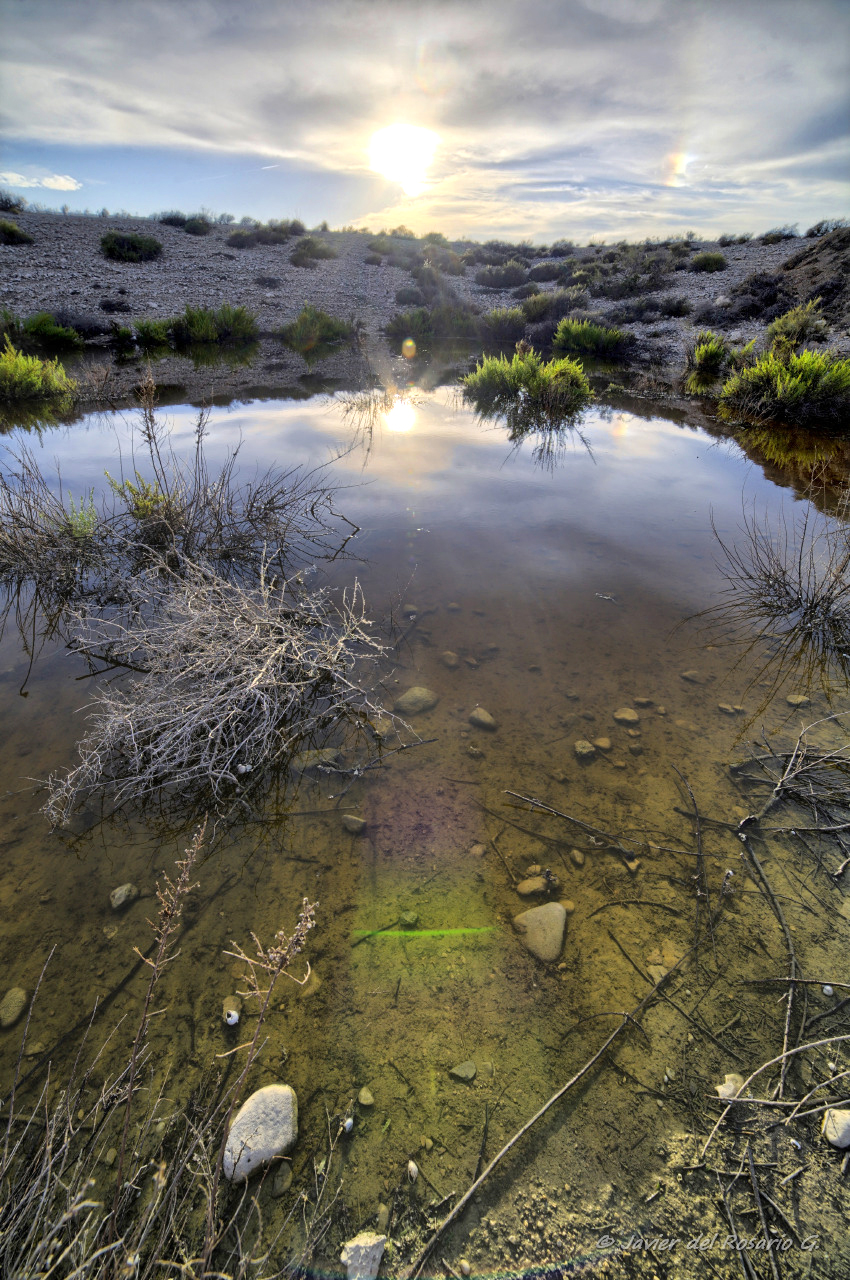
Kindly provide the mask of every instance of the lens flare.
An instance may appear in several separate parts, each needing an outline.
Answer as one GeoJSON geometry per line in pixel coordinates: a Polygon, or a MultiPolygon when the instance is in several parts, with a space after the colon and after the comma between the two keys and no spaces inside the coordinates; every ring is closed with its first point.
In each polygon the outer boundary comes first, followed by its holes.
{"type": "Polygon", "coordinates": [[[432,131],[421,127],[398,123],[382,129],[372,135],[368,150],[370,167],[386,178],[401,185],[406,195],[415,196],[424,189],[426,176],[439,142],[439,136],[432,131]]]}
{"type": "Polygon", "coordinates": [[[416,355],[417,350],[415,341],[411,338],[406,338],[402,344],[402,354],[405,359],[413,359],[416,355]]]}

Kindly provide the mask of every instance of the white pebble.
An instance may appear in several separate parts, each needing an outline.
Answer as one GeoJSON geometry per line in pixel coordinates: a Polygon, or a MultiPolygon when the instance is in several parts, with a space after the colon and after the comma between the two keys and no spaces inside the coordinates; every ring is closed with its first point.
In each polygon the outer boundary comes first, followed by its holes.
{"type": "Polygon", "coordinates": [[[414,1184],[418,1177],[419,1171],[418,1167],[412,1159],[408,1161],[407,1171],[407,1175],[410,1182],[414,1184]]]}
{"type": "Polygon", "coordinates": [[[834,990],[832,986],[826,983],[822,988],[823,994],[827,996],[831,996],[834,994],[834,990]]]}

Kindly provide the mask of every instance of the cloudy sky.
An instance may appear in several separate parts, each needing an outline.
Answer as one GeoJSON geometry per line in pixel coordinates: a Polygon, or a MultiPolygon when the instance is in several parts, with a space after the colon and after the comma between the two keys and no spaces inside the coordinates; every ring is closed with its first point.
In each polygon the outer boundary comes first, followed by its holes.
{"type": "Polygon", "coordinates": [[[299,216],[309,224],[397,225],[477,237],[632,237],[685,231],[761,231],[783,222],[809,223],[850,212],[850,5],[847,0],[528,0],[318,0],[312,5],[271,0],[0,0],[0,184],[46,206],[150,212],[172,208],[272,217],[299,216]],[[382,175],[370,166],[370,141],[377,131],[398,123],[431,132],[409,136],[407,150],[415,162],[417,136],[431,140],[433,158],[419,185],[386,163],[382,175]]]}

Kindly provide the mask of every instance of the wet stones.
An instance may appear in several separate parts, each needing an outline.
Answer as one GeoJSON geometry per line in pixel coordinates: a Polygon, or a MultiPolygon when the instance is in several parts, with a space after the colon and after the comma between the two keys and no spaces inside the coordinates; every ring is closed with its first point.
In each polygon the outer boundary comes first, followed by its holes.
{"type": "Polygon", "coordinates": [[[551,892],[556,892],[560,887],[560,883],[557,878],[550,873],[549,877],[542,874],[530,876],[516,884],[516,893],[522,897],[544,896],[551,892]]]}
{"type": "Polygon", "coordinates": [[[27,994],[25,990],[19,987],[13,987],[7,991],[0,1005],[0,1026],[4,1029],[9,1028],[15,1024],[25,1009],[27,1002],[27,994]]]}
{"type": "Polygon", "coordinates": [[[481,707],[476,707],[471,713],[468,718],[469,723],[475,728],[491,732],[495,731],[498,726],[496,720],[488,711],[481,707]]]}
{"type": "Polygon", "coordinates": [[[357,1099],[359,1105],[365,1108],[371,1108],[374,1104],[374,1097],[368,1087],[364,1085],[359,1091],[357,1099]]]}
{"type": "Polygon", "coordinates": [[[556,902],[549,902],[521,913],[514,918],[513,923],[522,943],[529,952],[543,962],[551,962],[557,960],[563,945],[567,915],[563,906],[556,902]]]}
{"type": "Polygon", "coordinates": [[[477,1065],[471,1060],[467,1060],[449,1069],[449,1075],[456,1080],[469,1083],[474,1079],[477,1074],[477,1065]]]}
{"type": "Polygon", "coordinates": [[[680,678],[686,682],[698,685],[706,683],[706,679],[701,672],[695,669],[690,669],[680,673],[680,678]]]}
{"type": "Polygon", "coordinates": [[[584,866],[585,860],[585,855],[582,850],[573,847],[570,851],[570,860],[575,867],[580,868],[584,866]]]}
{"type": "Polygon", "coordinates": [[[840,1149],[850,1148],[850,1110],[829,1108],[825,1113],[822,1130],[823,1135],[830,1144],[840,1149]]]}
{"type": "Polygon", "coordinates": [[[581,761],[587,762],[595,758],[596,754],[596,749],[592,743],[586,739],[579,739],[574,744],[574,752],[577,758],[581,761]]]}
{"type": "Polygon", "coordinates": [[[355,835],[360,835],[365,831],[367,825],[366,820],[359,816],[350,814],[346,814],[342,816],[342,824],[345,830],[355,835]]]}
{"type": "Polygon", "coordinates": [[[423,686],[412,686],[401,695],[394,703],[394,712],[403,715],[413,715],[420,714],[429,710],[436,706],[439,700],[438,694],[423,686]]]}
{"type": "Polygon", "coordinates": [[[613,718],[618,724],[629,726],[634,726],[638,724],[640,719],[639,715],[632,707],[621,707],[614,711],[613,718]]]}
{"type": "Polygon", "coordinates": [[[114,889],[110,894],[110,904],[112,909],[117,912],[123,910],[133,902],[140,896],[138,887],[130,881],[114,889]]]}
{"type": "Polygon", "coordinates": [[[460,665],[460,659],[458,654],[450,650],[446,650],[441,654],[440,659],[443,666],[450,670],[456,670],[460,665]]]}
{"type": "Polygon", "coordinates": [[[347,1280],[373,1280],[378,1274],[386,1243],[386,1236],[367,1231],[361,1233],[343,1245],[340,1256],[341,1261],[346,1269],[347,1280]]]}
{"type": "Polygon", "coordinates": [[[786,703],[793,708],[801,708],[811,705],[811,699],[803,694],[795,693],[786,696],[786,703]]]}
{"type": "Polygon", "coordinates": [[[605,753],[609,752],[612,748],[612,743],[610,738],[606,737],[601,737],[593,739],[592,744],[598,751],[605,753]]]}
{"type": "Polygon", "coordinates": [[[226,1142],[222,1167],[225,1175],[230,1181],[245,1182],[253,1171],[292,1149],[297,1139],[298,1131],[297,1098],[291,1086],[275,1084],[263,1087],[249,1097],[234,1117],[226,1142]]]}

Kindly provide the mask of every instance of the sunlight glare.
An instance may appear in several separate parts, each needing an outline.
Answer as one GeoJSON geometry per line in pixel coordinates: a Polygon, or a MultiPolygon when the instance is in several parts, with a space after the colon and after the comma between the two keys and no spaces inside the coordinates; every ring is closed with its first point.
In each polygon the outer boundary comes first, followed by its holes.
{"type": "Polygon", "coordinates": [[[424,189],[426,175],[439,142],[439,136],[426,128],[398,123],[377,131],[372,136],[368,148],[370,167],[386,178],[401,185],[406,195],[415,196],[424,189]]]}
{"type": "Polygon", "coordinates": [[[396,397],[392,405],[384,414],[384,418],[387,429],[393,432],[404,433],[411,431],[415,423],[416,415],[414,406],[410,400],[402,397],[396,397]]]}

